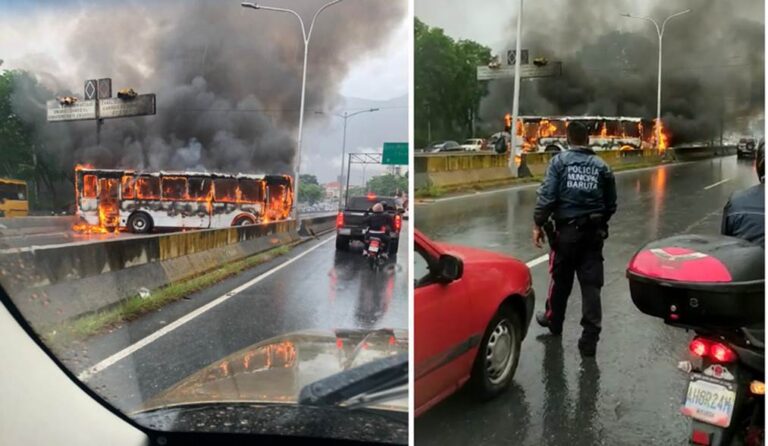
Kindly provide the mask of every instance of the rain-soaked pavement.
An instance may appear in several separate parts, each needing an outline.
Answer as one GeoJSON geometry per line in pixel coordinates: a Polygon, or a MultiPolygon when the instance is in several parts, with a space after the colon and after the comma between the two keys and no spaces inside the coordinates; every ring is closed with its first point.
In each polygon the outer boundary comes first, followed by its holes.
{"type": "MultiPolygon", "coordinates": [[[[466,390],[457,393],[418,418],[415,425],[415,440],[418,445],[463,445],[498,444],[526,446],[543,445],[687,445],[688,420],[678,413],[687,380],[676,368],[678,361],[685,358],[690,335],[683,330],[665,326],[661,321],[641,313],[632,304],[624,274],[627,263],[636,250],[648,241],[681,233],[718,233],[723,206],[732,192],[758,183],[751,162],[729,157],[712,160],[617,173],[619,211],[611,221],[610,235],[605,248],[605,285],[603,289],[603,332],[595,360],[582,360],[577,348],[581,309],[579,289],[576,284],[569,303],[562,339],[550,338],[533,320],[531,330],[523,343],[520,361],[511,389],[491,402],[478,404],[466,390]]],[[[506,253],[525,261],[540,257],[546,251],[536,249],[531,242],[532,211],[536,197],[535,185],[498,192],[476,194],[468,198],[449,199],[417,206],[414,216],[416,227],[433,239],[506,253]]],[[[546,262],[532,268],[538,311],[543,310],[548,282],[546,262]]]]}
{"type": "MultiPolygon", "coordinates": [[[[335,252],[335,234],[330,234],[299,246],[286,255],[254,268],[147,315],[110,333],[90,339],[83,345],[71,346],[62,356],[67,366],[76,374],[129,347],[178,319],[281,264],[310,250],[307,254],[236,295],[135,351],[87,379],[87,384],[121,410],[129,412],[138,408],[145,401],[191,374],[231,353],[276,336],[307,329],[343,329],[408,328],[408,282],[407,241],[403,235],[397,262],[374,274],[362,257],[359,244],[353,245],[349,252],[335,252]]],[[[407,234],[407,223],[401,234],[407,234]]]]}

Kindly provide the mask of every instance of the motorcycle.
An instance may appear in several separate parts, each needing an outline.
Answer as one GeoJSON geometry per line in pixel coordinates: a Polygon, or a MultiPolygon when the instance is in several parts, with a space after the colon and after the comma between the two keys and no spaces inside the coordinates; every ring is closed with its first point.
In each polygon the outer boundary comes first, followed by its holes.
{"type": "Polygon", "coordinates": [[[764,252],[762,248],[739,239],[722,236],[685,235],[673,237],[650,243],[636,253],[627,269],[631,297],[636,307],[645,314],[662,318],[667,325],[695,332],[689,344],[690,357],[678,363],[677,367],[688,375],[687,387],[682,396],[681,413],[692,420],[688,444],[714,446],[762,446],[764,442],[764,252]]]}
{"type": "Polygon", "coordinates": [[[363,254],[368,260],[370,268],[375,271],[383,268],[388,260],[388,247],[386,244],[384,237],[387,231],[375,231],[367,229],[365,233],[365,237],[366,245],[363,254]]]}

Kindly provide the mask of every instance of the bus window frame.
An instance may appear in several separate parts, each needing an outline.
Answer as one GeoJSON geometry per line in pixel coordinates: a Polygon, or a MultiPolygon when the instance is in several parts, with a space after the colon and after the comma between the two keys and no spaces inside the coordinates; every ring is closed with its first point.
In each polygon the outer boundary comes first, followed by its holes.
{"type": "Polygon", "coordinates": [[[163,201],[189,201],[189,177],[187,176],[169,175],[167,176],[160,176],[160,199],[163,201]],[[166,180],[182,180],[184,184],[182,195],[178,197],[170,198],[166,197],[165,189],[164,185],[166,180]]]}

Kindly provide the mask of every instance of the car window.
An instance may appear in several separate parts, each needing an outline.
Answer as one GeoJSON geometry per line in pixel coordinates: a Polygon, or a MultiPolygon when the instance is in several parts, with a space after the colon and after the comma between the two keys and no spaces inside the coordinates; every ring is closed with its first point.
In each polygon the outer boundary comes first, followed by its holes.
{"type": "Polygon", "coordinates": [[[414,251],[414,269],[413,274],[414,286],[418,288],[432,283],[432,274],[431,269],[432,259],[422,248],[415,244],[414,251]]]}

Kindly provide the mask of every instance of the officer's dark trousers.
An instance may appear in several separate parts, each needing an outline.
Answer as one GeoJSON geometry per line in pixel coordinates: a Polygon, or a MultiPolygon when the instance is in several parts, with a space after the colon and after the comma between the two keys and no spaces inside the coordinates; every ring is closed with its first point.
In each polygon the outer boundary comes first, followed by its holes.
{"type": "Polygon", "coordinates": [[[583,331],[580,343],[593,345],[597,343],[601,329],[602,312],[600,294],[604,278],[602,249],[604,240],[593,230],[580,231],[575,225],[567,225],[558,229],[550,254],[550,270],[551,280],[548,298],[546,302],[546,315],[550,322],[550,329],[555,332],[562,331],[567,302],[573,286],[574,274],[578,276],[582,297],[582,316],[581,323],[583,331]]]}

